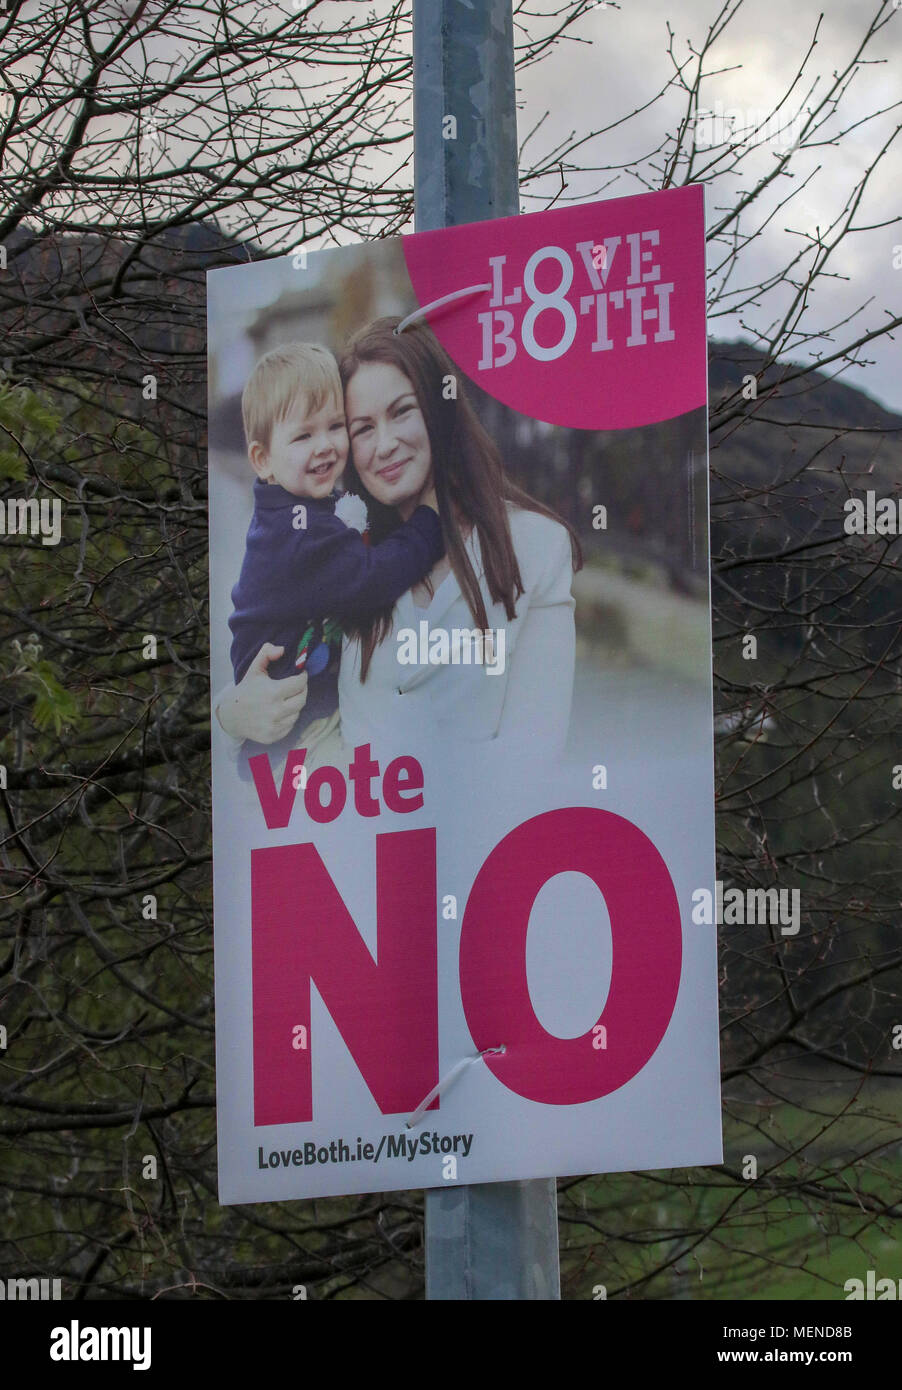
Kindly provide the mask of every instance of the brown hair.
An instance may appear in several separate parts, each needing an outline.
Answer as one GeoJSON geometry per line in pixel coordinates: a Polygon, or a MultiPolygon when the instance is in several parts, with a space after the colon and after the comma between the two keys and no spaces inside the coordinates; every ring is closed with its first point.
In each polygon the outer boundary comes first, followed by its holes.
{"type": "MultiPolygon", "coordinates": [[[[338,361],[344,390],[361,364],[384,363],[397,367],[410,381],[423,416],[430,443],[435,484],[447,556],[477,627],[488,628],[486,608],[457,516],[461,515],[474,525],[479,540],[487,585],[493,602],[503,602],[508,620],[515,618],[515,602],[523,592],[523,582],[512,540],[507,503],[547,517],[565,526],[570,535],[574,570],[581,566],[581,554],[575,531],[559,516],[515,485],[506,475],[499,450],[481,423],[464,392],[459,373],[427,324],[420,322],[396,335],[397,317],[381,317],[353,336],[338,361]],[[446,399],[445,377],[453,377],[458,385],[456,399],[446,399]]],[[[362,496],[368,504],[372,539],[376,544],[400,524],[395,510],[380,503],[365,490],[353,464],[353,446],[344,480],[349,490],[362,496]]],[[[365,681],[373,652],[391,629],[391,608],[352,629],[361,642],[361,681],[365,681]]]]}
{"type": "Polygon", "coordinates": [[[242,392],[242,411],[247,447],[258,440],[268,452],[275,423],[285,418],[298,398],[303,401],[305,413],[313,413],[323,408],[334,397],[341,406],[341,387],[336,360],[331,352],[321,345],[295,341],[271,350],[258,361],[242,392]]]}

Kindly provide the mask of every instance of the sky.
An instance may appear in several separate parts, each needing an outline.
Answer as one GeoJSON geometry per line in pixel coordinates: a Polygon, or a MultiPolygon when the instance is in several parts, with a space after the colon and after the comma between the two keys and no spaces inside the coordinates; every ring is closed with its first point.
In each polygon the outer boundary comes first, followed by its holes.
{"type": "MultiPolygon", "coordinates": [[[[686,107],[676,88],[647,105],[675,74],[667,45],[680,63],[699,50],[710,27],[724,11],[735,11],[709,56],[700,105],[717,116],[733,117],[748,130],[756,112],[769,111],[790,88],[816,31],[818,41],[786,109],[787,123],[800,107],[814,106],[854,55],[872,18],[879,15],[887,21],[865,54],[868,61],[849,84],[836,115],[819,130],[817,147],[793,152],[794,179],[778,186],[795,194],[790,205],[781,209],[772,190],[749,209],[741,229],[758,234],[744,250],[731,291],[773,278],[776,284],[740,318],[721,292],[709,317],[709,334],[720,339],[744,338],[761,346],[793,297],[781,272],[817,227],[825,234],[879,149],[895,131],[897,138],[875,171],[854,218],[861,231],[845,236],[807,302],[803,327],[822,338],[793,346],[788,356],[803,363],[855,340],[902,313],[902,61],[902,0],[598,0],[553,51],[518,74],[518,115],[522,174],[532,161],[571,136],[581,140],[636,111],[630,121],[582,143],[562,197],[570,201],[621,195],[660,186],[660,176],[647,159],[676,127],[686,107]],[[593,173],[592,166],[625,166],[608,174],[593,173]],[[638,168],[648,175],[644,184],[635,176],[638,168]]],[[[902,338],[878,340],[863,351],[868,363],[848,369],[842,379],[902,413],[902,338]]],[[[749,150],[739,173],[707,177],[709,222],[736,201],[752,174],[770,168],[784,145],[777,138],[749,150]]],[[[344,20],[352,10],[356,22],[384,12],[390,0],[324,0],[320,13],[344,20]]],[[[547,27],[548,17],[580,0],[527,0],[520,22],[536,33],[547,27]]],[[[524,211],[542,210],[562,195],[557,173],[523,189],[524,211]]],[[[374,182],[395,169],[409,151],[399,144],[388,154],[371,158],[374,182]]],[[[716,266],[720,252],[709,244],[709,268],[716,266]]],[[[296,11],[304,0],[290,0],[296,11]]]]}
{"type": "MultiPolygon", "coordinates": [[[[877,151],[902,121],[902,15],[891,0],[745,0],[712,50],[707,67],[724,70],[703,85],[701,106],[724,119],[732,110],[749,130],[756,110],[771,110],[791,85],[822,16],[816,46],[787,111],[789,120],[803,106],[816,104],[836,71],[842,71],[859,47],[870,20],[879,13],[890,19],[865,53],[872,61],[850,82],[836,115],[819,133],[820,147],[795,154],[797,193],[790,207],[776,213],[743,255],[742,283],[750,284],[781,271],[801,242],[798,234],[830,226],[877,151]],[[871,120],[876,110],[895,104],[895,109],[871,120]],[[834,138],[841,129],[848,130],[839,144],[834,138]]],[[[594,7],[574,30],[586,43],[567,42],[519,76],[519,140],[544,116],[534,143],[537,150],[548,149],[572,131],[581,136],[605,126],[647,102],[675,71],[668,54],[668,24],[673,33],[673,53],[681,60],[700,47],[712,22],[724,7],[721,0],[624,0],[594,7]]],[[[818,332],[848,317],[868,301],[868,306],[832,339],[833,351],[902,312],[902,139],[900,135],[877,168],[856,215],[856,226],[872,228],[846,237],[830,262],[831,277],[821,281],[807,308],[809,330],[818,332]]],[[[620,128],[589,142],[577,157],[586,165],[623,164],[652,150],[675,125],[684,103],[673,93],[620,128]]],[[[841,379],[902,412],[902,337],[893,341],[886,337],[866,350],[872,365],[848,369],[841,379]]],[[[742,325],[735,314],[711,319],[711,335],[727,340],[766,332],[788,294],[780,285],[742,325]]],[[[569,174],[566,197],[590,198],[607,178],[587,171],[569,174]]],[[[716,180],[708,200],[709,222],[713,211],[749,179],[716,180]]],[[[763,169],[794,131],[750,153],[749,168],[763,169]]],[[[557,175],[527,200],[527,211],[547,206],[561,186],[557,175]]],[[[642,191],[627,171],[605,190],[605,196],[642,191]]],[[[799,347],[793,358],[803,362],[831,346],[827,340],[799,347]]],[[[747,231],[766,220],[757,212],[747,223],[747,231]]],[[[553,0],[538,0],[530,8],[553,9],[553,0]]]]}
{"type": "MultiPolygon", "coordinates": [[[[732,118],[744,159],[738,171],[705,174],[709,226],[773,163],[800,129],[794,120],[825,97],[835,73],[847,68],[875,16],[886,21],[863,55],[867,61],[849,81],[838,107],[813,136],[813,146],[792,152],[792,178],[778,181],[745,212],[740,230],[755,236],[744,249],[727,288],[733,295],[772,279],[770,289],[737,315],[716,274],[709,286],[709,335],[722,340],[742,339],[763,347],[796,294],[783,272],[818,230],[825,237],[875,156],[895,132],[896,138],[875,169],[853,218],[858,231],[846,235],[808,296],[800,327],[814,339],[794,342],[783,355],[807,363],[836,351],[902,313],[902,0],[725,0],[608,0],[588,9],[558,47],[518,74],[518,125],[522,172],[570,136],[582,142],[563,193],[557,171],[521,190],[523,211],[541,210],[554,202],[620,196],[661,186],[661,158],[648,159],[677,127],[687,102],[676,88],[665,90],[676,68],[701,49],[711,26],[726,12],[732,15],[708,55],[699,106],[718,118],[707,124],[711,139],[720,140],[732,118]],[[743,143],[743,137],[786,96],[783,132],[743,143]],[[630,121],[605,130],[635,112],[630,121]],[[790,204],[778,204],[791,191],[790,204]]],[[[863,366],[828,365],[826,369],[902,414],[902,336],[870,343],[862,352],[863,366]]],[[[333,20],[384,13],[389,0],[328,0],[322,10],[333,20]]],[[[540,18],[520,18],[535,35],[568,0],[529,0],[525,8],[540,18]]],[[[409,151],[397,145],[392,153],[371,158],[374,180],[390,174],[409,151]]],[[[709,270],[714,271],[723,253],[709,241],[709,270]]],[[[716,150],[704,149],[700,168],[714,160],[716,150]]]]}

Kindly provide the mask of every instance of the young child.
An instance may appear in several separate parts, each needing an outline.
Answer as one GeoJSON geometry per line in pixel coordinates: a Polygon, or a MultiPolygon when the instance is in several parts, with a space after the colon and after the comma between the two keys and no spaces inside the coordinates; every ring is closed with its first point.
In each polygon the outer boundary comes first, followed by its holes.
{"type": "MultiPolygon", "coordinates": [[[[336,516],[336,485],[347,463],[349,445],[338,365],[327,348],[297,341],[267,353],[257,364],[241,396],[249,462],[255,472],[254,507],[240,577],[232,592],[233,612],[228,622],[233,635],[230,654],[236,686],[265,642],[284,647],[284,654],[268,666],[268,674],[276,679],[308,671],[308,693],[300,724],[285,741],[286,748],[303,746],[303,733],[314,721],[334,715],[338,704],[337,681],[342,623],[391,608],[401,595],[426,576],[445,551],[436,505],[422,505],[381,544],[370,547],[359,531],[336,516]]],[[[245,752],[261,751],[246,744],[245,752]]]]}

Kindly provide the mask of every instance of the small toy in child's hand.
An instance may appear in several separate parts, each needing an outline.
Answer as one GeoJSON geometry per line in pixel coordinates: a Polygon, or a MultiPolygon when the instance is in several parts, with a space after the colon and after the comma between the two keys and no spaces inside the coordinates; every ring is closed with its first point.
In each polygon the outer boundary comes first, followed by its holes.
{"type": "Polygon", "coordinates": [[[305,670],[308,661],[309,651],[310,645],[314,636],[315,629],[313,624],[309,624],[305,630],[298,646],[296,656],[295,665],[297,670],[305,670]]]}
{"type": "Polygon", "coordinates": [[[326,618],[323,625],[322,635],[323,641],[331,646],[335,645],[340,646],[342,639],[342,629],[338,621],[332,618],[326,618]]]}
{"type": "Polygon", "coordinates": [[[298,647],[295,665],[297,670],[306,671],[308,675],[315,676],[321,674],[329,664],[332,646],[340,644],[341,638],[341,630],[339,624],[333,619],[325,619],[322,630],[322,640],[314,644],[316,624],[309,624],[305,630],[298,647]]]}
{"type": "Polygon", "coordinates": [[[313,650],[306,663],[305,669],[309,675],[315,676],[321,673],[328,665],[331,653],[329,645],[320,642],[313,650]]]}

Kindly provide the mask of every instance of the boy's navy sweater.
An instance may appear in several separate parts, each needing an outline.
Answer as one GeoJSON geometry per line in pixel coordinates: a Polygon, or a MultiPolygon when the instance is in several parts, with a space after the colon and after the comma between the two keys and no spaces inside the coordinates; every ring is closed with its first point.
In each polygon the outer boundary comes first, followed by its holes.
{"type": "MultiPolygon", "coordinates": [[[[425,576],[445,551],[438,514],[427,506],[418,507],[410,519],[377,546],[369,547],[358,532],[334,516],[335,495],[320,500],[300,499],[278,485],[254,480],[254,515],[247,534],[246,550],[239,578],[232,592],[233,612],[228,622],[233,634],[230,656],[236,685],[243,677],[260,648],[266,642],[286,648],[282,657],[268,665],[267,674],[276,679],[298,674],[295,665],[298,644],[308,624],[332,617],[340,624],[365,618],[393,606],[404,593],[425,576]],[[294,529],[295,509],[302,505],[306,508],[306,528],[294,529]]],[[[309,677],[307,701],[301,715],[303,726],[338,709],[338,661],[332,659],[323,674],[309,677]]]]}

